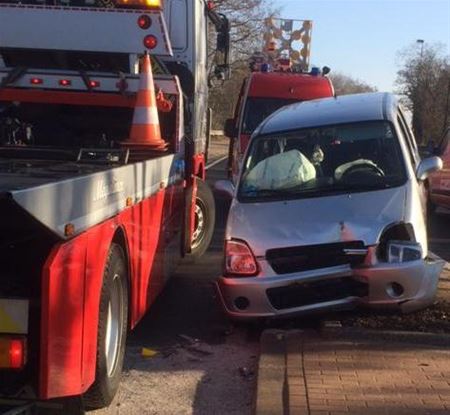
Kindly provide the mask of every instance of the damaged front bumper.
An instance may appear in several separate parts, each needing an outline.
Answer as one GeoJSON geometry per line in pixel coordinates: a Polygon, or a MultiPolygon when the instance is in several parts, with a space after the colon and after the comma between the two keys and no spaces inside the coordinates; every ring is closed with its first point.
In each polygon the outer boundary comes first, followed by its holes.
{"type": "Polygon", "coordinates": [[[407,313],[430,305],[434,300],[436,293],[440,274],[446,261],[431,255],[425,259],[402,263],[379,263],[373,266],[353,268],[348,265],[343,265],[283,275],[274,275],[266,261],[260,262],[263,276],[247,278],[232,278],[220,277],[217,282],[218,293],[226,313],[231,317],[237,319],[246,319],[288,316],[324,310],[348,308],[360,305],[384,309],[395,308],[407,313]]]}

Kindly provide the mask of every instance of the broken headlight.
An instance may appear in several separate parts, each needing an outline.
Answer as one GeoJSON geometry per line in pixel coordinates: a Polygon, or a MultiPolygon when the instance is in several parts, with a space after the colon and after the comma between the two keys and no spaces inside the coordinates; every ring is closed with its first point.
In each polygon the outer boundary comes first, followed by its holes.
{"type": "Polygon", "coordinates": [[[420,244],[415,242],[405,241],[389,241],[387,245],[388,261],[390,263],[400,263],[413,261],[418,260],[422,258],[422,248],[420,244]]]}

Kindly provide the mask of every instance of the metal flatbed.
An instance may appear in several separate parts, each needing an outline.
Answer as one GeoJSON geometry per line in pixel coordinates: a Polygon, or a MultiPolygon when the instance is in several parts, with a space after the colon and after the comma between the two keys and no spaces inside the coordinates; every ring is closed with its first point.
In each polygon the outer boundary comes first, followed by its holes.
{"type": "Polygon", "coordinates": [[[73,225],[75,232],[69,236],[73,236],[117,214],[129,206],[137,203],[176,182],[183,180],[185,165],[184,160],[181,156],[168,153],[159,154],[141,161],[128,163],[128,152],[122,150],[94,149],[68,150],[50,150],[46,153],[41,149],[0,148],[0,198],[6,198],[13,201],[60,238],[67,239],[65,228],[67,224],[73,225]]]}

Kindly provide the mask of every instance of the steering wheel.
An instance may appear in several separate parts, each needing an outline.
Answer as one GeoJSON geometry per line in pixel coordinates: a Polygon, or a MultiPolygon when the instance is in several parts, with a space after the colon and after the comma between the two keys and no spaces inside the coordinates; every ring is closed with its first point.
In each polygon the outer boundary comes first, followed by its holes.
{"type": "Polygon", "coordinates": [[[342,173],[341,180],[343,180],[347,177],[351,175],[370,170],[372,174],[380,177],[384,177],[385,175],[384,171],[376,165],[368,163],[359,163],[361,164],[356,164],[352,166],[346,170],[342,173]]]}

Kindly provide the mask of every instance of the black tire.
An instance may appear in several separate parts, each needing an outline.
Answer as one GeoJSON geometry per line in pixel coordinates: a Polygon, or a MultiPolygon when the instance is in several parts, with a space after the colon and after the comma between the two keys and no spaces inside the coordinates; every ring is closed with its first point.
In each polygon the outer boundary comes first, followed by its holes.
{"type": "MultiPolygon", "coordinates": [[[[202,214],[203,227],[198,236],[195,239],[195,231],[192,243],[192,248],[190,253],[185,257],[191,261],[195,261],[201,257],[205,253],[209,246],[213,235],[215,223],[215,201],[211,190],[207,184],[201,179],[197,178],[197,186],[196,209],[199,209],[202,214]]],[[[196,214],[195,228],[198,229],[199,223],[199,215],[196,214]]]]}
{"type": "MultiPolygon", "coordinates": [[[[119,385],[123,364],[128,323],[128,293],[127,270],[124,253],[121,247],[112,243],[105,268],[101,293],[99,315],[97,347],[96,378],[94,382],[82,398],[87,409],[99,409],[110,405],[117,391],[119,385]],[[111,354],[112,358],[108,359],[106,349],[108,318],[109,312],[117,316],[117,338],[112,334],[114,346],[111,354]],[[115,301],[120,303],[117,309],[114,305],[115,301]]],[[[112,326],[116,323],[111,323],[109,333],[114,332],[112,326]]]]}

